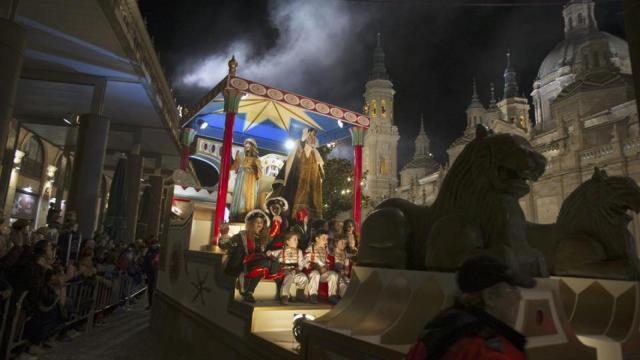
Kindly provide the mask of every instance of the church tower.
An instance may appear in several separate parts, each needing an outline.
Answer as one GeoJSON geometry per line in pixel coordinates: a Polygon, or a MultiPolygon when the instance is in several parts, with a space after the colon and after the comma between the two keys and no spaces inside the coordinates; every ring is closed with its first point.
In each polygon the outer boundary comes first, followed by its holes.
{"type": "Polygon", "coordinates": [[[526,137],[531,135],[531,129],[532,125],[529,115],[529,110],[530,106],[527,99],[523,94],[519,93],[519,88],[516,77],[516,72],[512,66],[511,61],[511,54],[507,51],[507,64],[503,75],[504,79],[504,95],[502,100],[497,103],[499,111],[498,118],[493,120],[489,127],[498,133],[511,133],[526,137]]]}
{"type": "Polygon", "coordinates": [[[474,77],[473,82],[473,88],[472,99],[466,111],[467,115],[467,124],[466,129],[471,129],[473,132],[477,124],[485,125],[485,116],[486,110],[483,105],[479,98],[477,91],[476,81],[474,77]]]}
{"type": "Polygon", "coordinates": [[[364,98],[365,102],[364,108],[371,121],[370,127],[366,134],[363,149],[363,170],[366,174],[365,194],[371,198],[373,204],[377,204],[381,201],[391,196],[398,184],[397,175],[397,148],[399,137],[398,130],[393,121],[394,113],[393,101],[395,92],[392,83],[389,79],[385,64],[385,56],[382,46],[380,33],[377,37],[377,43],[373,56],[373,65],[369,79],[365,86],[364,98]]]}
{"type": "Polygon", "coordinates": [[[400,185],[401,187],[418,185],[418,180],[428,175],[430,175],[440,170],[440,165],[434,160],[432,155],[429,150],[430,146],[430,140],[425,131],[424,124],[424,119],[422,115],[421,120],[421,126],[418,135],[415,140],[415,150],[412,160],[404,166],[400,172],[400,185]]]}

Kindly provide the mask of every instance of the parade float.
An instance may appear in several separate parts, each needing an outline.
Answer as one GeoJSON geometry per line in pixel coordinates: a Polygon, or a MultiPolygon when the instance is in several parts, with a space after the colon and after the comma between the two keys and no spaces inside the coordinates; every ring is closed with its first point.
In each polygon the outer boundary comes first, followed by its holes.
{"type": "Polygon", "coordinates": [[[225,223],[225,211],[231,203],[228,186],[234,144],[286,156],[286,140],[302,138],[304,129],[317,129],[320,144],[352,136],[354,148],[354,218],[360,226],[360,186],[362,141],[370,119],[361,114],[236,76],[237,62],[229,62],[229,73],[185,118],[183,164],[186,168],[196,134],[221,141],[211,154],[218,155],[219,185],[215,191],[198,189],[178,179],[169,187],[165,213],[171,225],[164,229],[157,293],[151,323],[165,359],[402,359],[429,319],[452,303],[458,292],[454,277],[455,264],[478,248],[501,255],[503,259],[538,277],[537,287],[523,291],[516,328],[528,337],[527,350],[530,359],[640,359],[640,288],[638,284],[638,262],[625,222],[627,210],[640,211],[640,188],[596,169],[592,178],[567,199],[566,209],[555,224],[545,225],[527,224],[516,200],[528,191],[527,182],[536,180],[544,170],[544,162],[523,138],[480,133],[451,168],[433,207],[421,207],[394,198],[382,203],[363,223],[361,249],[348,291],[337,305],[299,303],[282,306],[275,301],[276,285],[263,281],[256,291],[257,304],[242,302],[234,278],[224,274],[226,255],[218,246],[225,223]],[[205,213],[212,218],[207,226],[197,222],[205,213]],[[602,227],[608,225],[611,236],[602,238],[602,227]],[[485,238],[500,239],[489,244],[482,243],[485,238]],[[500,187],[500,180],[516,186],[500,187]],[[198,215],[198,206],[209,210],[198,215]],[[613,257],[609,249],[619,250],[613,257]]]}

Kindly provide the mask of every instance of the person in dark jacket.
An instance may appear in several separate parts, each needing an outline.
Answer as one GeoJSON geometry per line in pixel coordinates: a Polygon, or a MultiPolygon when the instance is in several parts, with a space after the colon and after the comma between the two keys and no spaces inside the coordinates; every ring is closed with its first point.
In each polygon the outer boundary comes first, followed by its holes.
{"type": "Polygon", "coordinates": [[[517,317],[519,304],[521,299],[520,288],[531,288],[535,286],[535,280],[514,271],[493,256],[479,255],[467,259],[462,265],[457,275],[457,283],[462,293],[453,306],[440,313],[426,325],[424,334],[410,350],[405,359],[414,360],[525,360],[525,337],[513,328],[517,317]]]}
{"type": "MultiPolygon", "coordinates": [[[[24,290],[28,292],[24,302],[24,310],[31,317],[25,324],[23,337],[28,340],[35,348],[40,350],[39,345],[52,336],[53,336],[62,324],[62,316],[58,305],[58,296],[50,283],[53,272],[53,250],[50,242],[46,240],[40,240],[33,246],[32,259],[20,272],[23,277],[13,284],[17,294],[21,294],[24,290]]],[[[34,350],[30,348],[30,353],[34,350]]]]}
{"type": "Polygon", "coordinates": [[[152,305],[154,291],[156,286],[158,272],[159,268],[160,252],[160,245],[156,242],[152,242],[149,247],[148,251],[145,255],[143,263],[143,269],[145,273],[146,277],[147,286],[148,304],[147,309],[150,309],[152,305]]]}

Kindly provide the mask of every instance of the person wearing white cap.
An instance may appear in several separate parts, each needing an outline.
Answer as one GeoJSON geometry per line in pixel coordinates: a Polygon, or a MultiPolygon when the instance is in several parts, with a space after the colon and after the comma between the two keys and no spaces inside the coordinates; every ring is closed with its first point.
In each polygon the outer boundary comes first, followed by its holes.
{"type": "Polygon", "coordinates": [[[248,212],[257,208],[258,190],[258,181],[262,171],[257,144],[255,140],[251,138],[244,139],[244,153],[237,152],[230,170],[236,171],[236,176],[231,205],[231,219],[235,220],[243,218],[248,212]]]}

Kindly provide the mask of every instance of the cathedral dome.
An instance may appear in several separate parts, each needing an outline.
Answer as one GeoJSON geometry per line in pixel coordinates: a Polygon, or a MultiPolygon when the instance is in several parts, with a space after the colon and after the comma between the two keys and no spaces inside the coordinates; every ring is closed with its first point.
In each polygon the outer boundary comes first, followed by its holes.
{"type": "MultiPolygon", "coordinates": [[[[552,81],[557,77],[565,74],[557,74],[557,71],[567,66],[574,70],[576,64],[580,61],[579,57],[580,49],[591,42],[595,40],[605,39],[608,43],[612,57],[613,63],[619,66],[623,73],[630,73],[629,54],[628,44],[625,40],[603,31],[599,31],[579,36],[573,36],[566,39],[557,44],[555,48],[545,57],[538,71],[537,78],[545,83],[552,81]]],[[[576,72],[570,69],[570,72],[574,73],[576,72]]]]}

